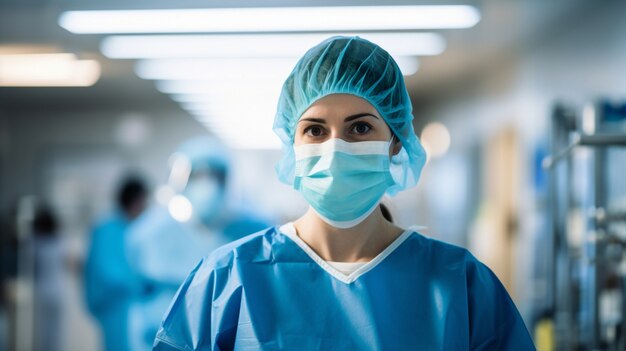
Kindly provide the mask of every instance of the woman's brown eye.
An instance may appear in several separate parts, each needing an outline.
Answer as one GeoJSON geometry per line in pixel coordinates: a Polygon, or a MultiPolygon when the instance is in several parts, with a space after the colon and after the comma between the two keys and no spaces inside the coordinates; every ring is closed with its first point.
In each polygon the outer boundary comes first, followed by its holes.
{"type": "Polygon", "coordinates": [[[364,134],[370,131],[371,130],[371,126],[369,124],[362,122],[358,123],[355,123],[352,128],[353,133],[358,134],[364,134]]]}
{"type": "Polygon", "coordinates": [[[322,129],[318,126],[310,126],[312,127],[308,127],[305,131],[305,134],[315,137],[323,135],[322,134],[322,129]]]}

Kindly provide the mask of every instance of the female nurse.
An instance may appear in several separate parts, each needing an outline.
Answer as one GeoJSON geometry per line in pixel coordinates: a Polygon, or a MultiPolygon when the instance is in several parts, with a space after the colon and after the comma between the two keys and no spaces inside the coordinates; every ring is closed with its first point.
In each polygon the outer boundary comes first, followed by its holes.
{"type": "Polygon", "coordinates": [[[390,55],[379,46],[358,37],[332,37],[312,48],[301,58],[283,85],[273,128],[284,143],[284,155],[277,168],[280,179],[298,190],[310,205],[310,209],[296,221],[251,235],[217,250],[199,264],[182,285],[164,318],[154,344],[154,350],[533,350],[533,343],[513,302],[495,275],[466,250],[421,235],[413,228],[403,229],[393,224],[381,208],[381,198],[415,185],[425,161],[425,153],[412,127],[412,109],[400,70],[390,55]]]}

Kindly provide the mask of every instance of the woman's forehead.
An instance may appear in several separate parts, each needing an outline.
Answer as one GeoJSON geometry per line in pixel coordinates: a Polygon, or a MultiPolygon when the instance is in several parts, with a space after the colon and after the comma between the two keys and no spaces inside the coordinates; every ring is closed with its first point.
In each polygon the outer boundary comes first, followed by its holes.
{"type": "Polygon", "coordinates": [[[348,94],[330,94],[318,100],[314,103],[302,114],[301,118],[307,117],[320,118],[342,118],[359,113],[369,113],[379,117],[380,116],[375,107],[366,100],[357,96],[348,94]]]}

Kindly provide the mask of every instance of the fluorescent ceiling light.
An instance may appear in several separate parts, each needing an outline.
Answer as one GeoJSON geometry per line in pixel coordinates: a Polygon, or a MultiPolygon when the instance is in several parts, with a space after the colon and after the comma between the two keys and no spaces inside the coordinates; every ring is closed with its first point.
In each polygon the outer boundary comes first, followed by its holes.
{"type": "Polygon", "coordinates": [[[394,57],[394,59],[398,65],[404,77],[405,76],[410,76],[414,74],[418,71],[419,67],[419,62],[418,58],[409,56],[402,56],[400,57],[394,57]]]}
{"type": "Polygon", "coordinates": [[[212,125],[202,124],[210,131],[214,133],[232,149],[261,149],[276,150],[280,149],[281,145],[280,141],[277,136],[272,133],[265,135],[250,133],[250,137],[244,137],[238,132],[234,134],[229,131],[224,131],[216,130],[212,125]]]}
{"type": "Polygon", "coordinates": [[[179,103],[183,103],[188,102],[192,103],[195,102],[199,102],[206,101],[207,96],[206,95],[198,94],[172,94],[168,96],[173,100],[179,103]]]}
{"type": "Polygon", "coordinates": [[[54,53],[58,53],[62,51],[58,47],[50,45],[28,44],[2,44],[0,47],[0,55],[19,54],[35,54],[54,53]]]}
{"type": "Polygon", "coordinates": [[[240,85],[222,89],[215,89],[207,92],[205,81],[160,81],[155,83],[163,90],[182,91],[191,91],[191,95],[177,95],[172,97],[180,102],[181,107],[190,113],[195,119],[209,130],[217,135],[231,147],[241,149],[276,149],[280,147],[280,141],[272,131],[272,126],[282,82],[277,82],[272,86],[263,81],[252,80],[240,85]]]}
{"type": "Polygon", "coordinates": [[[213,79],[221,79],[225,81],[233,79],[250,79],[251,76],[255,78],[270,78],[278,76],[286,78],[295,65],[297,60],[296,58],[269,59],[251,59],[179,59],[145,60],[138,61],[135,67],[135,71],[140,78],[152,80],[190,80],[213,79]]]}
{"type": "Polygon", "coordinates": [[[215,134],[231,148],[240,149],[279,149],[281,145],[279,138],[271,131],[271,119],[268,123],[255,123],[248,121],[237,124],[228,124],[216,122],[210,119],[206,119],[202,114],[198,114],[192,113],[195,119],[204,126],[211,132],[215,134]]]}
{"type": "Polygon", "coordinates": [[[221,78],[225,80],[243,78],[241,79],[249,78],[251,74],[255,77],[268,77],[279,75],[286,77],[296,64],[297,58],[268,58],[254,59],[250,58],[238,59],[210,59],[163,59],[139,60],[135,66],[135,71],[140,78],[154,80],[198,80],[210,78],[216,79],[221,78]]]}
{"type": "MultiPolygon", "coordinates": [[[[271,34],[213,35],[160,35],[138,36],[113,36],[105,38],[101,45],[101,50],[107,57],[116,59],[165,58],[255,58],[301,57],[310,48],[328,38],[332,34],[271,34]]],[[[348,35],[358,35],[379,45],[395,57],[404,56],[418,56],[437,55],[443,52],[445,48],[445,40],[441,35],[433,33],[348,33],[348,35]]]]}
{"type": "Polygon", "coordinates": [[[245,96],[244,93],[250,93],[254,95],[261,94],[268,92],[273,92],[280,93],[283,82],[286,77],[282,77],[270,80],[264,80],[256,79],[227,81],[219,80],[175,81],[177,80],[167,81],[155,81],[156,89],[165,94],[183,94],[187,95],[194,94],[198,94],[212,96],[218,96],[226,93],[237,94],[240,96],[245,96]]]}
{"type": "Polygon", "coordinates": [[[100,66],[98,62],[94,60],[80,60],[76,59],[75,55],[67,53],[57,53],[55,54],[28,54],[0,55],[0,86],[9,87],[63,87],[78,86],[82,87],[94,85],[100,76],[100,66]]]}
{"type": "Polygon", "coordinates": [[[113,33],[202,33],[249,32],[336,31],[387,30],[410,30],[456,28],[470,28],[480,21],[480,13],[475,7],[464,5],[449,5],[447,6],[344,6],[340,7],[232,8],[153,10],[68,11],[60,15],[58,25],[73,33],[82,34],[113,33]]]}

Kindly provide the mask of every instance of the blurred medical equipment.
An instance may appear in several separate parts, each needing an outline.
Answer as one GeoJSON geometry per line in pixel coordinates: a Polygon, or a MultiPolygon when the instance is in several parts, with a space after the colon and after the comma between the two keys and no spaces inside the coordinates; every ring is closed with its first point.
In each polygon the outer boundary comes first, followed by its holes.
{"type": "Polygon", "coordinates": [[[626,104],[612,104],[605,101],[599,101],[588,105],[581,111],[563,104],[556,105],[552,114],[552,155],[544,160],[544,166],[549,169],[549,200],[551,223],[551,286],[549,290],[549,317],[540,323],[554,322],[556,350],[626,350],[626,176],[626,104]]]}

